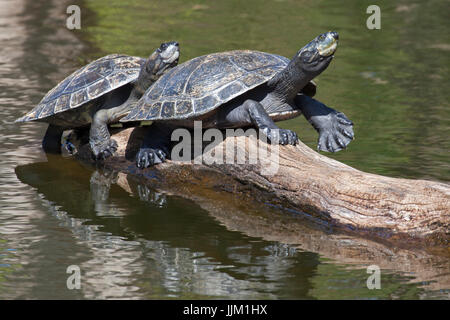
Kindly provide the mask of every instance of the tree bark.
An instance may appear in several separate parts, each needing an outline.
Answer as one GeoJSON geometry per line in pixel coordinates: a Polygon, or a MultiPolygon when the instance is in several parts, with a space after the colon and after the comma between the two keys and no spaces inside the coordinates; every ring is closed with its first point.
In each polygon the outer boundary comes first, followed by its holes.
{"type": "MultiPolygon", "coordinates": [[[[390,241],[411,242],[433,245],[447,245],[449,238],[450,202],[450,185],[432,181],[392,178],[363,172],[315,152],[301,142],[295,146],[279,146],[279,158],[250,164],[248,160],[243,164],[214,164],[169,161],[144,170],[136,168],[134,159],[145,131],[143,128],[131,128],[114,133],[113,138],[120,144],[117,153],[103,162],[105,167],[149,180],[157,187],[176,190],[180,193],[185,192],[205,192],[209,189],[219,189],[274,206],[306,217],[316,224],[348,233],[355,233],[390,241]],[[263,174],[268,165],[279,166],[274,175],[263,174]]],[[[269,146],[256,140],[243,136],[226,139],[214,147],[215,151],[221,150],[225,156],[241,154],[249,155],[256,147],[258,151],[269,146]],[[233,150],[225,147],[234,142],[237,148],[233,150]]],[[[86,160],[91,158],[89,147],[85,145],[79,149],[78,158],[86,160]]]]}

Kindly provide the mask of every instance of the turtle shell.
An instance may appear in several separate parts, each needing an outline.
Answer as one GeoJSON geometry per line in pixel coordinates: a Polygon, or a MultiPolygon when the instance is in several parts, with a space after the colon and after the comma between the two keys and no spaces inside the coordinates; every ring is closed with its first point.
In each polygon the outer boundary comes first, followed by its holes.
{"type": "Polygon", "coordinates": [[[188,61],[170,70],[149,88],[137,104],[127,116],[120,121],[165,120],[172,120],[196,117],[209,112],[236,97],[268,81],[277,73],[285,68],[290,60],[282,56],[256,51],[239,50],[205,55],[188,61]]]}
{"type": "Polygon", "coordinates": [[[144,58],[123,55],[113,54],[101,58],[92,62],[68,76],[55,87],[46,94],[39,104],[24,116],[16,120],[16,122],[24,122],[36,120],[45,121],[45,118],[51,117],[59,113],[77,108],[111,91],[135,80],[138,78],[141,66],[146,62],[144,58]]]}

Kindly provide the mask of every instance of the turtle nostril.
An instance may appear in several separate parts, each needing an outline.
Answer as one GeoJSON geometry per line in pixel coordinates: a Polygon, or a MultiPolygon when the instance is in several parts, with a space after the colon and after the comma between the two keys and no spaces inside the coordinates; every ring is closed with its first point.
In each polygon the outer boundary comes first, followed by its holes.
{"type": "Polygon", "coordinates": [[[331,32],[331,36],[332,35],[334,39],[338,40],[339,38],[339,36],[337,32],[331,32]]]}

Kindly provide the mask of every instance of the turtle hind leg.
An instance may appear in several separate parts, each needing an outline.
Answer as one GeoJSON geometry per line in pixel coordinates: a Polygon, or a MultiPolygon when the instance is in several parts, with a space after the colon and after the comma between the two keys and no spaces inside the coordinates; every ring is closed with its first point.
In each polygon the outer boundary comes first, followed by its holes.
{"type": "Polygon", "coordinates": [[[318,145],[317,150],[329,152],[337,152],[347,147],[350,142],[354,139],[353,122],[347,118],[344,114],[331,108],[316,100],[304,95],[298,95],[295,99],[296,106],[300,109],[305,117],[318,132],[319,134],[318,145]]]}
{"type": "Polygon", "coordinates": [[[142,169],[165,161],[169,154],[170,141],[170,137],[173,130],[169,127],[158,123],[153,123],[147,130],[146,135],[140,148],[136,156],[136,166],[142,169]]]}
{"type": "Polygon", "coordinates": [[[42,147],[44,151],[44,152],[48,153],[57,154],[61,154],[61,140],[64,130],[62,127],[50,124],[47,129],[44,137],[42,143],[42,147]]]}

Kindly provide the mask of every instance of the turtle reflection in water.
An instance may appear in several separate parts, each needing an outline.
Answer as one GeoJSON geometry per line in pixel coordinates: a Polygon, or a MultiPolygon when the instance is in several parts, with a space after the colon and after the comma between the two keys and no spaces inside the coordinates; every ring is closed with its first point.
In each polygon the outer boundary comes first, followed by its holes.
{"type": "Polygon", "coordinates": [[[168,71],[148,90],[121,122],[149,120],[153,121],[148,133],[136,157],[136,163],[139,168],[144,168],[164,161],[169,153],[169,144],[172,131],[179,127],[192,128],[195,121],[202,121],[202,128],[233,128],[253,126],[260,130],[273,143],[295,145],[298,139],[297,134],[290,130],[278,128],[274,121],[287,120],[303,114],[319,133],[318,150],[333,152],[341,150],[347,146],[353,138],[353,124],[343,113],[338,112],[311,98],[315,93],[315,84],[310,81],[327,68],[332,59],[338,43],[338,33],[328,32],[318,36],[300,50],[291,60],[277,55],[255,51],[234,51],[211,54],[192,59],[168,71]]]}
{"type": "MultiPolygon", "coordinates": [[[[92,198],[96,203],[101,204],[109,199],[109,193],[112,185],[118,183],[119,172],[103,168],[102,170],[96,169],[92,174],[90,178],[90,189],[92,198]]],[[[136,189],[131,193],[138,196],[141,201],[147,202],[159,208],[162,208],[166,206],[166,195],[150,188],[145,184],[137,184],[136,189]]]]}
{"type": "MultiPolygon", "coordinates": [[[[38,193],[43,194],[45,198],[56,206],[80,219],[97,219],[98,216],[113,215],[114,206],[111,206],[111,192],[115,193],[123,188],[117,186],[119,179],[119,173],[115,171],[105,169],[101,170],[97,169],[93,170],[91,166],[78,161],[56,155],[48,154],[48,162],[40,162],[17,166],[15,172],[20,181],[37,189],[38,193]],[[58,188],[54,187],[58,184],[58,188]]],[[[132,183],[125,179],[126,183],[123,183],[131,187],[127,192],[148,204],[153,208],[165,208],[167,201],[165,193],[151,188],[144,184],[140,183],[132,183]]]]}

